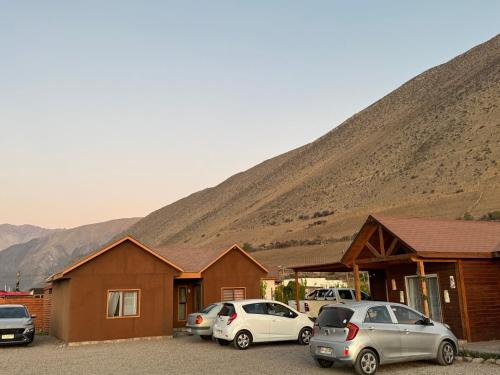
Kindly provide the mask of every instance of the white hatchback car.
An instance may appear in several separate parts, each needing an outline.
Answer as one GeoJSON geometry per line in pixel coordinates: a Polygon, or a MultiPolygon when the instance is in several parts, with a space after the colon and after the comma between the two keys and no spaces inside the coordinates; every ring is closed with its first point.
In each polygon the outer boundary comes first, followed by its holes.
{"type": "Polygon", "coordinates": [[[308,345],[312,333],[313,321],[305,314],[299,312],[280,302],[268,300],[241,300],[238,301],[225,302],[216,319],[213,331],[213,337],[216,338],[220,345],[227,345],[232,342],[235,347],[242,350],[247,349],[253,342],[266,342],[296,340],[301,344],[308,345]]]}

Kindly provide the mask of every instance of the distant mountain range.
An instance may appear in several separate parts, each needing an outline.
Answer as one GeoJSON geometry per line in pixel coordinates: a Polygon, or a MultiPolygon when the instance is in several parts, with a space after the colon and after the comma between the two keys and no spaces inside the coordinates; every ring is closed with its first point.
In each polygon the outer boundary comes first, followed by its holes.
{"type": "Polygon", "coordinates": [[[124,232],[133,224],[137,222],[139,218],[128,218],[115,220],[68,229],[45,232],[41,231],[46,234],[22,243],[15,244],[0,252],[0,290],[6,285],[11,288],[15,287],[17,270],[21,272],[21,281],[20,285],[23,290],[34,286],[43,285],[43,280],[49,275],[62,267],[72,260],[80,257],[98,248],[120,233],[124,232]]]}
{"type": "Polygon", "coordinates": [[[47,235],[55,232],[59,229],[48,229],[32,225],[22,225],[0,224],[0,251],[5,249],[12,245],[29,241],[29,240],[47,235]]]}

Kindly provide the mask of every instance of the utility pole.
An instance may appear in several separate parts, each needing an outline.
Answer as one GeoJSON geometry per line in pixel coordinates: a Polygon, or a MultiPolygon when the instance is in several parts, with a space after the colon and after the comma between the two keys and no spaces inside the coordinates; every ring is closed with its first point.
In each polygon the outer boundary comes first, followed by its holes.
{"type": "Polygon", "coordinates": [[[20,291],[20,279],[21,275],[19,270],[16,275],[16,284],[15,291],[18,292],[20,291]]]}

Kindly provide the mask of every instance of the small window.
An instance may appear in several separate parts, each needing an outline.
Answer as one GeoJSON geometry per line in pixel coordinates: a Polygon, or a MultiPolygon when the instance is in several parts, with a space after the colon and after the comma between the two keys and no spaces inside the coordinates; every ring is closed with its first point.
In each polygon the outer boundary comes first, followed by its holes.
{"type": "Polygon", "coordinates": [[[393,306],[395,305],[391,306],[392,310],[394,313],[399,324],[423,324],[424,320],[423,316],[407,308],[400,306],[393,306]]]}
{"type": "Polygon", "coordinates": [[[108,291],[107,316],[108,318],[127,317],[138,317],[139,291],[137,290],[115,290],[113,291],[108,291]]]}
{"type": "Polygon", "coordinates": [[[338,292],[340,299],[345,300],[351,300],[353,299],[351,290],[347,289],[339,289],[338,292]]]}
{"type": "Polygon", "coordinates": [[[252,304],[244,305],[243,308],[244,311],[249,314],[264,314],[262,315],[268,314],[267,304],[265,303],[254,303],[252,304]]]}
{"type": "Polygon", "coordinates": [[[245,299],[246,295],[245,288],[240,287],[242,288],[222,288],[222,301],[232,301],[241,300],[245,299]]]}
{"type": "Polygon", "coordinates": [[[385,306],[375,306],[377,307],[372,307],[368,309],[365,319],[365,323],[372,323],[391,324],[393,323],[388,310],[385,306]]]}
{"type": "Polygon", "coordinates": [[[178,321],[184,321],[186,320],[187,310],[187,288],[185,287],[179,287],[178,290],[178,321]]]}
{"type": "Polygon", "coordinates": [[[268,309],[268,314],[271,315],[281,317],[290,318],[294,318],[298,315],[297,314],[285,306],[280,304],[274,303],[269,303],[267,307],[268,309]]]}

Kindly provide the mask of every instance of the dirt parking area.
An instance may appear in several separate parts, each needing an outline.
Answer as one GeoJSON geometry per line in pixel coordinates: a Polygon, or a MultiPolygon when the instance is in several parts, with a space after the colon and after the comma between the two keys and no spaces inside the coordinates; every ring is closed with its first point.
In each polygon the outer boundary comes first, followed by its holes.
{"type": "MultiPolygon", "coordinates": [[[[46,336],[39,336],[30,347],[0,347],[0,374],[73,374],[213,374],[324,374],[353,374],[352,369],[335,367],[330,369],[319,368],[312,359],[307,348],[294,343],[264,344],[256,345],[245,351],[241,351],[228,347],[222,347],[215,343],[203,341],[198,337],[183,337],[172,339],[131,341],[116,343],[108,343],[71,347],[61,346],[57,340],[46,336]]],[[[439,374],[464,374],[485,375],[500,374],[500,366],[491,364],[457,363],[449,367],[442,367],[430,362],[414,362],[381,367],[378,374],[420,374],[424,375],[439,374]]]]}

